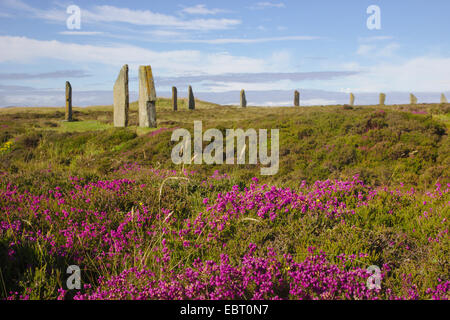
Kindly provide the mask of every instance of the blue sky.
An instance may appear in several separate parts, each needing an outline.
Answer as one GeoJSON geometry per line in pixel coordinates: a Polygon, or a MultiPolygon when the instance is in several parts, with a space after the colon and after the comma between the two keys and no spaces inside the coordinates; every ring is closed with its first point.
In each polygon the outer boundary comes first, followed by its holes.
{"type": "Polygon", "coordinates": [[[80,106],[112,103],[112,88],[121,66],[128,63],[130,70],[130,93],[132,100],[137,98],[137,71],[139,65],[151,65],[155,75],[157,95],[169,97],[171,85],[177,85],[181,97],[186,96],[187,86],[191,83],[197,98],[224,104],[238,104],[240,90],[245,88],[250,105],[292,105],[294,89],[300,90],[303,105],[348,103],[348,92],[356,94],[356,104],[376,103],[378,92],[387,92],[387,103],[408,103],[409,92],[414,92],[422,102],[438,102],[441,91],[450,96],[450,47],[447,39],[450,28],[450,0],[425,1],[419,0],[350,0],[342,1],[328,0],[306,1],[300,0],[262,1],[174,1],[170,0],[134,1],[62,1],[0,0],[0,106],[59,106],[64,104],[64,86],[66,79],[72,83],[74,104],[80,106]],[[67,27],[67,9],[71,4],[81,8],[81,28],[73,30],[67,27]],[[372,5],[380,7],[381,29],[371,30],[367,27],[367,8],[372,5]]]}

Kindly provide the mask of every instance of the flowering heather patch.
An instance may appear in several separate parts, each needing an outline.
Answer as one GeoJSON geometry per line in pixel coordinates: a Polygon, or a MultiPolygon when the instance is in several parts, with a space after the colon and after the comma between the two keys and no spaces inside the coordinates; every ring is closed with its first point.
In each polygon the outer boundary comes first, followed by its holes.
{"type": "Polygon", "coordinates": [[[263,184],[256,178],[244,186],[235,185],[232,178],[217,172],[205,178],[193,172],[180,172],[147,168],[132,163],[110,174],[119,178],[90,181],[80,177],[71,177],[65,185],[32,193],[12,184],[9,174],[0,175],[0,260],[6,293],[2,293],[2,298],[17,299],[57,298],[92,299],[422,299],[449,299],[448,259],[445,253],[448,248],[449,185],[437,184],[433,191],[423,194],[411,189],[370,188],[356,176],[350,181],[318,181],[311,185],[303,183],[296,189],[263,184]],[[84,287],[80,292],[68,291],[65,282],[65,271],[72,264],[80,265],[84,287]],[[369,274],[366,270],[369,265],[379,265],[382,271],[382,289],[370,290],[366,284],[369,274]]]}
{"type": "MultiPolygon", "coordinates": [[[[337,299],[375,300],[380,299],[413,299],[418,298],[417,288],[411,284],[408,290],[408,296],[400,297],[392,294],[392,290],[370,289],[365,285],[370,274],[363,268],[346,268],[345,263],[354,259],[343,254],[338,264],[333,264],[328,261],[326,254],[322,252],[313,256],[314,248],[309,248],[311,255],[300,263],[295,263],[290,255],[278,257],[272,248],[267,248],[267,253],[265,258],[254,256],[255,245],[250,244],[248,251],[241,260],[238,267],[231,265],[229,257],[223,253],[220,258],[220,262],[195,260],[192,266],[181,271],[164,273],[159,277],[154,273],[146,269],[140,270],[133,268],[125,270],[120,274],[108,280],[101,278],[99,287],[90,294],[76,294],[75,300],[118,300],[129,299],[138,300],[153,299],[176,300],[225,300],[229,299],[262,300],[279,300],[284,298],[304,300],[337,299]]],[[[438,283],[437,288],[427,289],[427,293],[432,295],[432,299],[447,299],[450,281],[438,283]]],[[[92,287],[88,284],[85,288],[89,291],[92,287]]],[[[61,299],[65,292],[61,290],[61,299]]]]}
{"type": "Polygon", "coordinates": [[[295,263],[290,255],[285,255],[279,259],[273,249],[267,247],[267,255],[263,257],[254,257],[255,245],[250,243],[248,252],[243,256],[238,267],[231,265],[228,255],[221,255],[220,262],[195,260],[192,267],[185,268],[182,272],[165,273],[159,280],[155,274],[147,270],[139,270],[132,268],[124,271],[116,277],[102,282],[95,292],[91,294],[78,294],[74,299],[199,299],[204,300],[249,299],[255,300],[270,299],[281,299],[280,295],[288,294],[290,298],[297,299],[375,299],[379,294],[379,290],[369,290],[365,284],[365,280],[371,275],[363,269],[359,268],[345,270],[346,257],[342,254],[340,265],[330,264],[325,254],[313,255],[307,258],[302,263],[295,263]]]}

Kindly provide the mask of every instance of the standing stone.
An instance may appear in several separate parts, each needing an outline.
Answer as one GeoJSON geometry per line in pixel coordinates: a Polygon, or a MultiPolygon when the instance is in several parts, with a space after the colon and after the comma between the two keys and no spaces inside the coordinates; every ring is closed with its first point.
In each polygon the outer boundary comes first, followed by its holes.
{"type": "Polygon", "coordinates": [[[156,128],[156,94],[153,76],[151,66],[140,66],[139,69],[139,127],[145,127],[156,128]]]}
{"type": "Polygon", "coordinates": [[[448,103],[446,96],[445,97],[444,93],[442,93],[441,96],[440,102],[443,103],[448,103]]]}
{"type": "Polygon", "coordinates": [[[177,111],[177,88],[173,86],[172,89],[172,103],[173,111],[177,111]]]}
{"type": "Polygon", "coordinates": [[[115,83],[113,90],[113,94],[114,102],[113,100],[114,110],[114,127],[128,127],[129,99],[128,76],[128,65],[124,65],[121,70],[115,83]]]}
{"type": "Polygon", "coordinates": [[[71,85],[69,81],[66,81],[65,95],[66,97],[65,116],[65,120],[68,121],[72,121],[72,89],[71,85]]]}
{"type": "Polygon", "coordinates": [[[240,93],[240,105],[243,109],[244,108],[247,106],[247,102],[245,92],[243,88],[240,93]]]}
{"type": "Polygon", "coordinates": [[[418,101],[416,96],[415,95],[411,93],[410,96],[410,104],[413,105],[417,104],[418,101]]]}
{"type": "Polygon", "coordinates": [[[295,90],[294,95],[294,105],[295,107],[299,107],[300,105],[300,95],[299,91],[295,90]]]}
{"type": "Polygon", "coordinates": [[[193,87],[189,86],[188,91],[188,104],[189,110],[195,110],[195,99],[193,93],[192,88],[193,87]]]}
{"type": "Polygon", "coordinates": [[[354,106],[355,97],[353,93],[350,93],[350,106],[354,106]]]}
{"type": "Polygon", "coordinates": [[[381,106],[385,105],[386,95],[387,94],[381,93],[380,92],[379,99],[379,103],[381,106]]]}

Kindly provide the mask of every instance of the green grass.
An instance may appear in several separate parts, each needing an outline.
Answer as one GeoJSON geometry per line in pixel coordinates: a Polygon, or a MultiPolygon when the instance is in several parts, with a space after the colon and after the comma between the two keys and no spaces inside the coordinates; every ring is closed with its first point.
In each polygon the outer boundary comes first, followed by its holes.
{"type": "Polygon", "coordinates": [[[445,124],[447,128],[447,130],[450,129],[450,114],[448,113],[446,114],[439,114],[433,115],[433,118],[445,124]]]}
{"type": "Polygon", "coordinates": [[[102,130],[110,128],[114,127],[113,126],[109,124],[102,123],[96,120],[89,120],[85,121],[65,122],[62,122],[61,126],[56,129],[57,131],[64,132],[78,132],[93,131],[102,130]]]}

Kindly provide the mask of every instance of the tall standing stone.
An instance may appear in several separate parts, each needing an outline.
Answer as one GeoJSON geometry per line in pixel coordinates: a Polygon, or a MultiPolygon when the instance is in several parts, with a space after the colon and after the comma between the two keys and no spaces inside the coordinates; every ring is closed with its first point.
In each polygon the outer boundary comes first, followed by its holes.
{"type": "Polygon", "coordinates": [[[67,121],[71,121],[73,120],[72,115],[72,89],[71,85],[69,81],[66,81],[65,94],[66,99],[65,114],[65,120],[67,121]]]}
{"type": "Polygon", "coordinates": [[[300,95],[299,91],[295,90],[294,95],[294,105],[295,107],[299,107],[300,105],[300,95]]]}
{"type": "Polygon", "coordinates": [[[418,101],[416,96],[415,95],[411,93],[410,96],[410,104],[413,105],[417,104],[418,101]]]}
{"type": "Polygon", "coordinates": [[[190,86],[189,85],[188,92],[188,106],[189,110],[195,110],[195,99],[193,93],[192,87],[190,86]]]}
{"type": "Polygon", "coordinates": [[[140,66],[139,69],[139,127],[145,127],[156,128],[156,94],[153,76],[151,66],[140,66]]]}
{"type": "Polygon", "coordinates": [[[444,93],[442,93],[441,96],[440,102],[443,103],[448,103],[446,96],[445,97],[444,93]]]}
{"type": "Polygon", "coordinates": [[[381,93],[380,92],[379,99],[379,105],[381,106],[385,105],[386,95],[387,94],[381,93]]]}
{"type": "Polygon", "coordinates": [[[172,89],[172,103],[173,111],[177,111],[177,88],[173,86],[172,89]]]}
{"type": "Polygon", "coordinates": [[[354,94],[352,93],[350,93],[350,106],[354,106],[355,98],[354,94]]]}
{"type": "Polygon", "coordinates": [[[121,70],[115,83],[113,90],[114,119],[114,127],[128,127],[129,99],[128,74],[128,65],[124,65],[121,70]]]}
{"type": "Polygon", "coordinates": [[[245,92],[243,88],[240,93],[240,105],[243,109],[244,108],[247,106],[247,102],[245,92]]]}

